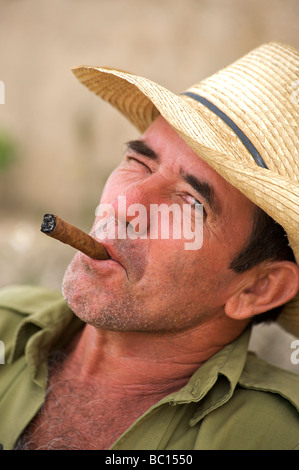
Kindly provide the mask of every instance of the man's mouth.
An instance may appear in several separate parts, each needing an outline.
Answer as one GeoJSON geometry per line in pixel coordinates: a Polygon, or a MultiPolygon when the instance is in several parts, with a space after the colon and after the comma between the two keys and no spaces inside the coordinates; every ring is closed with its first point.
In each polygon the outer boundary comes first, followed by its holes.
{"type": "Polygon", "coordinates": [[[105,249],[109,257],[106,261],[112,261],[118,264],[126,270],[121,258],[118,253],[114,246],[109,244],[102,241],[101,242],[101,243],[105,249]]]}

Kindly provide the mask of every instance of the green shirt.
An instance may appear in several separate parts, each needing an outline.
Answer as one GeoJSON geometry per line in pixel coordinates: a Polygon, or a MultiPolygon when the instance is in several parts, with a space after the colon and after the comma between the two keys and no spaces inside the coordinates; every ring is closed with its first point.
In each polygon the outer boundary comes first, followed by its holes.
{"type": "MultiPolygon", "coordinates": [[[[222,349],[201,366],[182,389],[165,397],[140,417],[112,446],[113,450],[218,450],[259,449],[267,450],[288,449],[299,449],[299,376],[270,365],[247,352],[250,333],[249,328],[236,340],[222,349]]],[[[4,449],[13,449],[17,439],[36,414],[44,402],[47,383],[47,355],[50,350],[63,348],[83,324],[67,307],[60,293],[46,289],[35,287],[21,286],[3,289],[0,293],[0,338],[5,348],[5,364],[0,364],[0,442],[4,449]]]]}

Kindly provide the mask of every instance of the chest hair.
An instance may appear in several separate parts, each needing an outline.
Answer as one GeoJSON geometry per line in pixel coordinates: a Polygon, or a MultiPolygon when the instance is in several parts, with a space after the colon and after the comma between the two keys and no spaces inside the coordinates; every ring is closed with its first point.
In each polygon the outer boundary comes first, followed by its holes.
{"type": "Polygon", "coordinates": [[[119,400],[111,399],[100,386],[84,385],[74,379],[64,378],[58,371],[55,362],[57,361],[52,359],[51,363],[48,388],[45,403],[37,415],[22,434],[15,446],[15,450],[90,450],[109,449],[115,441],[145,410],[142,404],[136,407],[136,402],[130,406],[125,399],[119,400]]]}

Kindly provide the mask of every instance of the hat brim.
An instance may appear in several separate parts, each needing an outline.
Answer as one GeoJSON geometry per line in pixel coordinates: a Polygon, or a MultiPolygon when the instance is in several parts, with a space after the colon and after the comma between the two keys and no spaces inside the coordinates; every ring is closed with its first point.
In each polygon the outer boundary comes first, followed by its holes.
{"type": "MultiPolygon", "coordinates": [[[[248,153],[244,146],[244,154],[238,159],[232,154],[231,149],[225,149],[225,142],[228,138],[229,132],[225,123],[218,121],[219,132],[216,136],[215,129],[208,123],[215,118],[208,109],[203,109],[202,114],[194,109],[183,96],[179,96],[150,80],[118,70],[89,66],[80,66],[72,69],[77,79],[91,91],[112,105],[126,117],[141,133],[146,130],[159,114],[165,119],[202,160],[206,161],[215,171],[280,224],[286,231],[290,245],[299,264],[298,214],[299,200],[299,190],[297,182],[268,169],[261,168],[248,157],[248,153]],[[212,145],[213,139],[218,139],[222,135],[220,146],[223,150],[219,151],[212,145]]],[[[283,327],[289,330],[289,314],[294,321],[293,309],[299,309],[299,295],[287,304],[279,318],[283,327]]],[[[299,316],[295,330],[299,335],[299,316]]]]}

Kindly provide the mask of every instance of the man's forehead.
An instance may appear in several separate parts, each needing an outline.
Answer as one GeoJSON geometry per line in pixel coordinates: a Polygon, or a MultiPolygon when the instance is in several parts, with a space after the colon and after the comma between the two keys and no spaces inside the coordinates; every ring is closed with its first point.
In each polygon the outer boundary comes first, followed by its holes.
{"type": "Polygon", "coordinates": [[[222,176],[221,176],[190,147],[176,131],[162,116],[158,116],[140,138],[140,140],[148,145],[151,150],[155,152],[157,159],[162,158],[165,154],[167,155],[170,151],[170,159],[177,161],[180,166],[190,165],[197,166],[208,171],[227,184],[222,176]]]}
{"type": "Polygon", "coordinates": [[[177,167],[180,173],[183,173],[192,168],[197,172],[208,175],[216,179],[224,185],[231,188],[231,190],[240,192],[229,183],[220,175],[190,147],[176,131],[162,116],[158,116],[151,125],[139,139],[142,142],[155,154],[154,158],[157,160],[162,159],[164,155],[169,156],[169,160],[172,160],[177,163],[177,167]]]}

